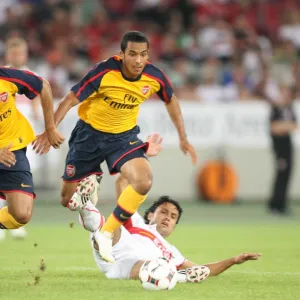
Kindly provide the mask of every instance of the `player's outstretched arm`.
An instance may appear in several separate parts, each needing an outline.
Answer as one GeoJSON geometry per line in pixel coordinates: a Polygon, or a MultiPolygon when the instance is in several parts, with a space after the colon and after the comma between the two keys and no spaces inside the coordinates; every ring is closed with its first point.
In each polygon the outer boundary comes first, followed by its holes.
{"type": "Polygon", "coordinates": [[[253,260],[257,260],[260,258],[261,254],[255,253],[242,253],[240,255],[214,263],[204,264],[204,266],[207,266],[210,270],[210,276],[214,276],[218,275],[222,273],[234,265],[241,264],[247,261],[253,260]]]}
{"type": "MultiPolygon", "coordinates": [[[[55,111],[54,116],[54,125],[56,128],[59,124],[64,118],[67,113],[72,107],[78,105],[79,101],[75,95],[74,92],[70,91],[59,103],[55,111]]],[[[37,153],[41,155],[46,153],[50,150],[50,146],[51,146],[48,140],[48,136],[47,129],[45,132],[37,136],[36,140],[33,143],[33,148],[36,152],[37,153]]]]}
{"type": "MultiPolygon", "coordinates": [[[[241,264],[247,261],[253,260],[257,260],[260,258],[261,254],[257,253],[243,253],[239,255],[217,262],[213,263],[203,264],[203,266],[209,267],[210,271],[209,277],[210,276],[214,276],[218,275],[222,273],[234,265],[241,264]]],[[[183,264],[180,269],[187,269],[196,266],[196,264],[186,260],[183,264]]]]}
{"type": "Polygon", "coordinates": [[[197,156],[194,148],[188,141],[184,126],[182,115],[179,103],[177,97],[173,94],[171,101],[169,101],[166,105],[166,107],[171,119],[177,130],[179,137],[181,150],[183,151],[185,155],[190,155],[193,164],[195,165],[197,162],[197,156]]]}
{"type": "Polygon", "coordinates": [[[45,124],[45,130],[50,144],[55,148],[59,148],[60,144],[62,144],[64,140],[64,138],[58,131],[55,124],[53,110],[53,102],[52,91],[49,83],[47,80],[43,79],[43,88],[40,94],[41,103],[43,111],[44,118],[45,124]]]}
{"type": "Polygon", "coordinates": [[[36,139],[33,143],[33,149],[39,154],[44,154],[48,152],[52,144],[53,148],[59,148],[60,144],[64,141],[64,137],[60,134],[56,127],[54,118],[53,107],[53,102],[52,91],[49,82],[43,79],[43,86],[42,90],[40,94],[40,99],[43,111],[45,126],[45,130],[43,134],[37,135],[36,139]]]}
{"type": "Polygon", "coordinates": [[[55,122],[55,124],[57,127],[64,118],[68,111],[73,107],[79,104],[80,102],[73,91],[69,91],[59,103],[55,111],[54,116],[55,122]]]}

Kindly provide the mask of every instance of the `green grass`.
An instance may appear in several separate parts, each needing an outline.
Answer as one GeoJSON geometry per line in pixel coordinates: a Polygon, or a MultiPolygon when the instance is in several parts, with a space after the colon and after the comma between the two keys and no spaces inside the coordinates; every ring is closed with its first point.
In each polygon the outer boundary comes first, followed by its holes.
{"type": "MultiPolygon", "coordinates": [[[[170,239],[182,252],[187,258],[200,264],[214,261],[233,256],[245,251],[261,252],[263,256],[259,261],[249,262],[239,266],[235,266],[220,276],[209,278],[200,284],[178,284],[173,291],[152,292],[143,290],[138,281],[107,280],[101,272],[95,267],[88,239],[88,234],[75,223],[73,229],[69,225],[69,221],[76,221],[75,214],[55,205],[37,205],[32,223],[28,226],[29,236],[25,241],[15,241],[8,237],[0,246],[0,300],[55,300],[116,299],[120,300],[149,299],[161,299],[250,300],[271,300],[300,299],[300,234],[299,207],[294,208],[295,217],[287,219],[267,216],[260,205],[236,205],[231,207],[213,206],[188,203],[184,205],[185,214],[180,225],[170,239]],[[40,271],[42,257],[46,266],[46,271],[40,271]],[[35,285],[35,277],[40,277],[39,282],[35,285]]],[[[107,206],[103,208],[106,213],[110,211],[111,206],[107,206]]]]}

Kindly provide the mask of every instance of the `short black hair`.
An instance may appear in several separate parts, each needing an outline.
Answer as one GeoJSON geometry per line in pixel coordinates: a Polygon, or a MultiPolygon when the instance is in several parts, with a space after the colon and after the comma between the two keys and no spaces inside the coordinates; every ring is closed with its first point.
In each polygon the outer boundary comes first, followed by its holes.
{"type": "Polygon", "coordinates": [[[124,53],[128,45],[128,42],[145,43],[147,43],[147,47],[149,50],[149,42],[147,38],[142,32],[138,31],[129,31],[122,37],[121,44],[121,51],[124,53]]]}
{"type": "Polygon", "coordinates": [[[149,213],[154,213],[158,207],[165,203],[170,203],[174,205],[177,209],[179,214],[176,224],[178,224],[183,211],[182,207],[180,206],[179,202],[173,199],[169,196],[168,196],[165,195],[160,197],[154,202],[152,204],[145,212],[144,217],[145,224],[149,224],[149,222],[148,217],[149,213]]]}

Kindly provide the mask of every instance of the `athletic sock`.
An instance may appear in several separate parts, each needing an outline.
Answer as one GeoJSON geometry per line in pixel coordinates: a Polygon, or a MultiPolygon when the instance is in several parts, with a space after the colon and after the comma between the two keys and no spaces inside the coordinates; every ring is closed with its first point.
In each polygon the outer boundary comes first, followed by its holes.
{"type": "Polygon", "coordinates": [[[138,209],[141,204],[145,201],[147,195],[142,195],[136,192],[132,186],[133,185],[128,185],[119,197],[117,205],[113,212],[109,217],[104,225],[101,230],[101,232],[107,232],[112,233],[131,217],[138,209]]]}
{"type": "Polygon", "coordinates": [[[3,229],[16,229],[21,227],[25,225],[25,224],[18,223],[8,211],[8,207],[7,206],[1,209],[0,210],[0,228],[3,229]]]}

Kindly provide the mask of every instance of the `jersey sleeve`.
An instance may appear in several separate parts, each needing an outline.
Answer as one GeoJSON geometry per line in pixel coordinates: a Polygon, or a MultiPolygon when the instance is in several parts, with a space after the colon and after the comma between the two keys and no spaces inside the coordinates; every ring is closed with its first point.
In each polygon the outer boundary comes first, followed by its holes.
{"type": "Polygon", "coordinates": [[[166,76],[161,70],[160,73],[160,80],[158,81],[160,84],[160,89],[157,93],[157,94],[160,98],[162,100],[165,102],[170,102],[173,95],[173,90],[172,86],[170,82],[166,76]]]}
{"type": "Polygon", "coordinates": [[[17,93],[22,94],[24,94],[27,98],[32,99],[33,99],[41,93],[43,87],[43,83],[42,78],[38,76],[34,73],[29,71],[10,68],[1,68],[0,73],[0,78],[4,80],[10,81],[16,85],[18,89],[17,93]]]}
{"type": "Polygon", "coordinates": [[[173,263],[175,264],[177,269],[179,269],[186,260],[186,259],[181,253],[175,246],[171,245],[171,248],[173,257],[172,260],[173,258],[173,263]]]}
{"type": "Polygon", "coordinates": [[[162,101],[166,102],[170,102],[173,95],[173,89],[171,84],[169,80],[165,74],[158,68],[152,65],[149,65],[146,70],[145,74],[154,79],[159,83],[160,87],[160,88],[157,92],[157,94],[162,101]]]}
{"type": "Polygon", "coordinates": [[[128,230],[133,227],[141,227],[145,226],[144,220],[140,214],[136,212],[122,225],[128,230]]]}
{"type": "Polygon", "coordinates": [[[87,99],[94,93],[98,91],[103,77],[106,73],[110,71],[111,70],[107,68],[106,62],[101,62],[93,67],[83,78],[83,79],[71,88],[71,91],[73,91],[80,102],[82,102],[87,99]]]}

